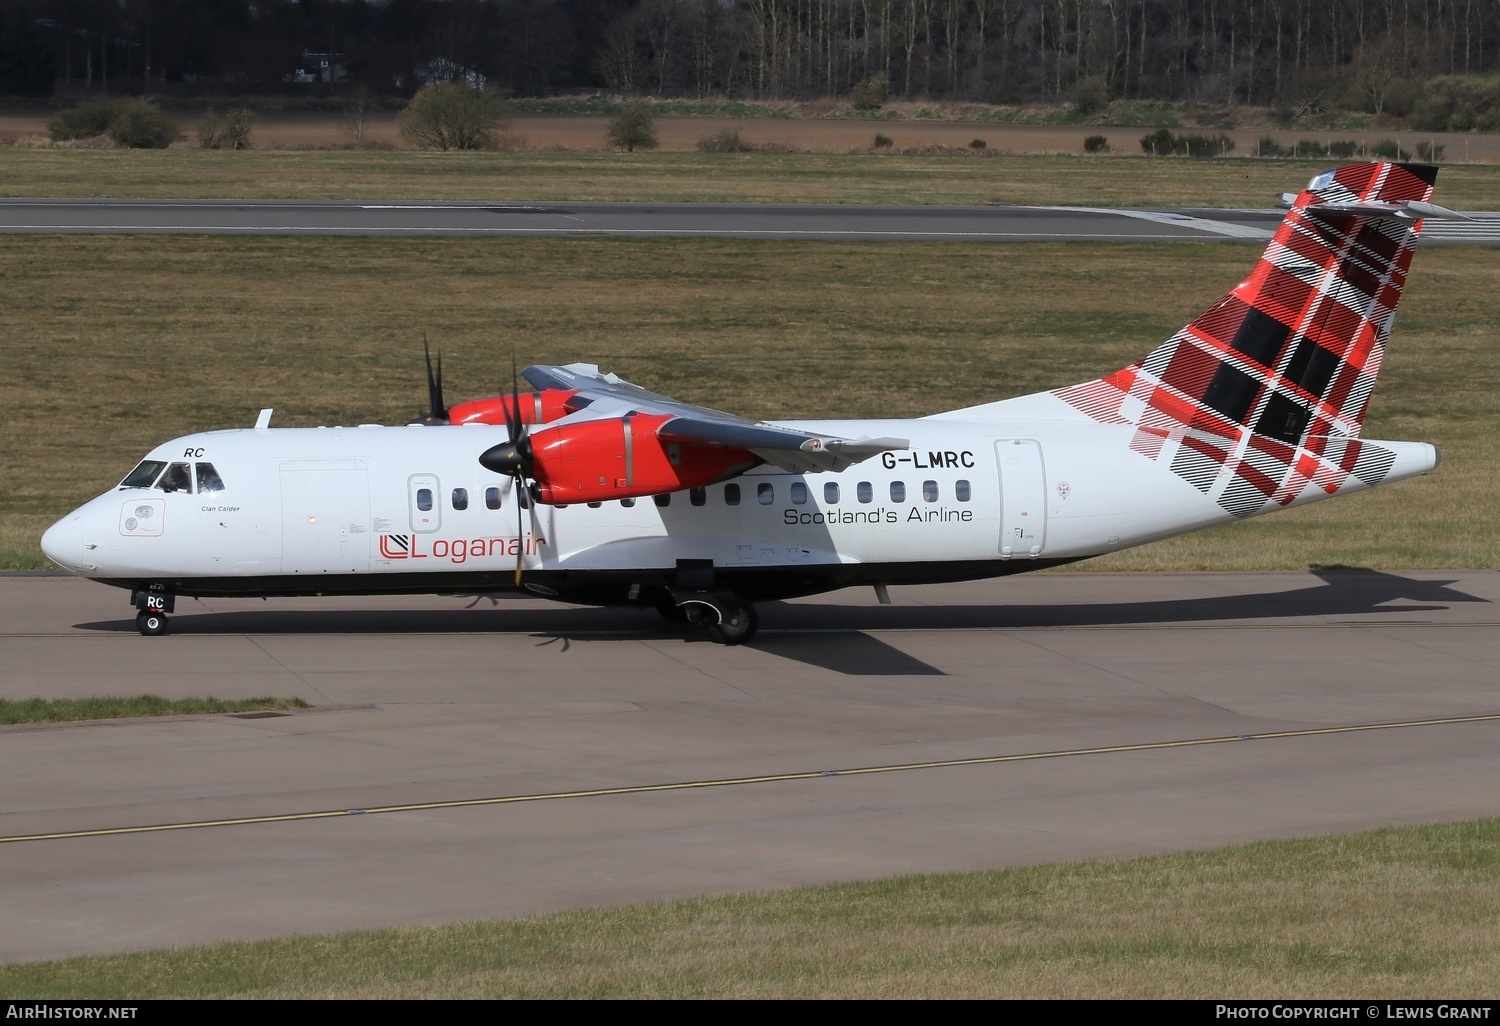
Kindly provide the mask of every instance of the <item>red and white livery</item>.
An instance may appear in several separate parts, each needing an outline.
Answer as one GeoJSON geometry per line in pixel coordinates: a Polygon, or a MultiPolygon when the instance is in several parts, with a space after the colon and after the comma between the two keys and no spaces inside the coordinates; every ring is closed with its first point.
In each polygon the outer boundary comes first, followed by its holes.
{"type": "Polygon", "coordinates": [[[944,582],[1017,573],[1087,558],[1155,540],[1433,471],[1439,454],[1429,443],[1367,440],[1360,431],[1424,217],[1460,216],[1430,203],[1435,167],[1370,162],[1329,171],[1283,202],[1290,210],[1248,279],[1145,358],[1098,380],[913,420],[757,423],[659,396],[587,365],[527,368],[523,375],[539,390],[442,407],[440,380],[429,371],[431,412],[414,425],[272,430],[267,410],[254,428],[192,434],[159,446],[117,486],[59,520],[41,539],[49,558],[81,576],[130,590],[142,633],[162,633],[177,596],[470,593],[519,588],[571,603],[648,605],[699,623],[719,642],[740,644],[755,632],[754,603],[849,587],[944,582]]]}

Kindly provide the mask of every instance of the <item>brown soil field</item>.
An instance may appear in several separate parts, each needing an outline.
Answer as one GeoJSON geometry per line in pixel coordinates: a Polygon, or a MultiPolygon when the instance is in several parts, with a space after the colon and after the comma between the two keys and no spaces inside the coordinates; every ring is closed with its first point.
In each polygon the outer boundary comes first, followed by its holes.
{"type": "MultiPolygon", "coordinates": [[[[1104,135],[1113,154],[1140,155],[1140,137],[1155,130],[1147,127],[1019,125],[955,121],[868,121],[856,120],[663,116],[656,119],[660,150],[691,152],[699,141],[725,131],[738,131],[745,142],[822,153],[869,149],[877,133],[888,136],[897,150],[937,147],[967,148],[974,139],[982,139],[991,151],[1013,153],[1082,154],[1085,136],[1104,135]]],[[[1500,136],[1384,130],[1303,131],[1240,129],[1225,132],[1234,142],[1236,156],[1255,156],[1257,141],[1266,135],[1285,146],[1299,140],[1374,142],[1392,138],[1408,150],[1425,141],[1444,146],[1446,162],[1500,163],[1500,136]]],[[[342,116],[332,111],[261,111],[251,137],[257,149],[337,148],[354,145],[342,116]]],[[[513,144],[527,149],[606,150],[606,115],[517,115],[510,124],[513,144]]],[[[28,139],[44,139],[50,111],[0,110],[0,140],[25,144],[28,139]]],[[[383,146],[401,146],[394,113],[382,113],[366,123],[365,140],[383,146]]],[[[194,146],[194,129],[202,112],[171,111],[188,135],[180,145],[194,146]]],[[[1176,131],[1213,135],[1216,129],[1187,128],[1176,131]]]]}

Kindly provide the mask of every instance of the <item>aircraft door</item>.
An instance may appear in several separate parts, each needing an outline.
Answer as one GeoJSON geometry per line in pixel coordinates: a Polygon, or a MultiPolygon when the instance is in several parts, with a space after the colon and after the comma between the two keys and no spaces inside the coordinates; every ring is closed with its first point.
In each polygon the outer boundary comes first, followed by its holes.
{"type": "Polygon", "coordinates": [[[1046,482],[1040,442],[1034,439],[1002,439],[995,442],[997,464],[1000,480],[1002,514],[999,551],[1002,558],[1035,558],[1043,552],[1046,536],[1046,482]]]}
{"type": "Polygon", "coordinates": [[[435,533],[441,528],[441,513],[440,490],[438,478],[431,474],[416,474],[409,477],[408,492],[411,528],[414,533],[435,533]]]}
{"type": "Polygon", "coordinates": [[[283,464],[281,473],[283,573],[291,574],[315,574],[368,572],[370,511],[368,473],[361,461],[327,461],[314,464],[283,464]]]}

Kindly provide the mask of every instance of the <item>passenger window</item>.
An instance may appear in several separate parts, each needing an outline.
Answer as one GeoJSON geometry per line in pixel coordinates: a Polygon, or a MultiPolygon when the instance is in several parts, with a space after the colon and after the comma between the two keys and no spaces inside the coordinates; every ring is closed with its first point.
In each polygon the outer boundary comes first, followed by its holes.
{"type": "Polygon", "coordinates": [[[867,481],[862,481],[857,484],[857,498],[859,503],[870,503],[873,498],[873,491],[872,484],[867,481]]]}
{"type": "Polygon", "coordinates": [[[937,482],[933,480],[928,480],[923,482],[923,499],[927,502],[934,502],[938,501],[939,495],[939,491],[937,482]]]}
{"type": "Polygon", "coordinates": [[[528,488],[523,485],[517,485],[517,498],[521,508],[528,510],[532,507],[532,499],[528,488]]]}
{"type": "Polygon", "coordinates": [[[629,508],[635,506],[637,500],[633,497],[627,497],[620,500],[621,507],[629,508]]]}
{"type": "Polygon", "coordinates": [[[757,485],[757,499],[760,504],[765,505],[769,505],[773,503],[774,499],[774,486],[770,483],[761,483],[757,485]]]}
{"type": "Polygon", "coordinates": [[[824,488],[824,500],[826,504],[835,505],[839,503],[840,495],[840,490],[837,482],[826,482],[824,488]]]}
{"type": "Polygon", "coordinates": [[[740,485],[733,483],[725,485],[725,501],[727,506],[737,506],[741,500],[741,494],[740,485]]]}
{"type": "Polygon", "coordinates": [[[596,509],[602,507],[602,501],[592,501],[587,503],[587,507],[596,509]]]}
{"type": "Polygon", "coordinates": [[[419,510],[424,512],[431,511],[433,507],[433,491],[428,488],[419,488],[417,492],[417,506],[419,510]]]}
{"type": "Polygon", "coordinates": [[[485,504],[487,509],[492,510],[497,510],[501,508],[501,491],[499,487],[495,486],[488,486],[485,491],[485,504]]]}
{"type": "Polygon", "coordinates": [[[955,489],[955,493],[956,497],[959,502],[969,502],[971,498],[971,486],[969,481],[965,479],[961,479],[956,482],[955,489]]]}
{"type": "Polygon", "coordinates": [[[201,462],[196,464],[197,488],[199,494],[215,493],[223,491],[225,487],[221,478],[212,464],[201,462]]]}
{"type": "Polygon", "coordinates": [[[690,500],[691,506],[700,507],[706,504],[706,488],[702,487],[697,487],[689,489],[690,500]]]}
{"type": "Polygon", "coordinates": [[[191,469],[189,463],[171,463],[156,486],[165,492],[192,492],[191,469]]]}
{"type": "Polygon", "coordinates": [[[906,501],[906,490],[904,482],[900,481],[893,481],[890,485],[890,497],[892,502],[898,503],[902,503],[906,501]]]}
{"type": "Polygon", "coordinates": [[[451,498],[453,508],[460,511],[468,509],[468,493],[466,488],[453,488],[451,498]]]}
{"type": "Polygon", "coordinates": [[[791,501],[795,504],[799,505],[806,504],[808,497],[808,488],[804,482],[798,481],[790,484],[790,491],[791,501]]]}
{"type": "Polygon", "coordinates": [[[653,496],[653,500],[658,507],[666,507],[670,505],[671,497],[671,493],[661,493],[653,496]]]}
{"type": "Polygon", "coordinates": [[[121,482],[119,487],[150,487],[167,464],[163,461],[143,461],[121,482]]]}

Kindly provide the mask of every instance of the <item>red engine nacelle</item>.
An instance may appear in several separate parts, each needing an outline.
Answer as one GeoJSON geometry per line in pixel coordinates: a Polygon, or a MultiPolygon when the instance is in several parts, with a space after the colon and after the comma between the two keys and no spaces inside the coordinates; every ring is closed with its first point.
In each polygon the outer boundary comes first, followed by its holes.
{"type": "Polygon", "coordinates": [[[521,424],[548,423],[572,412],[566,404],[578,393],[574,390],[547,389],[539,392],[527,392],[490,397],[456,404],[448,409],[449,423],[456,425],[474,423],[507,426],[507,410],[518,411],[521,424]]]}
{"type": "Polygon", "coordinates": [[[664,493],[705,485],[742,472],[760,462],[754,454],[743,449],[660,441],[655,432],[673,417],[669,415],[640,415],[579,423],[540,430],[529,435],[538,500],[551,505],[599,501],[664,493]]]}

